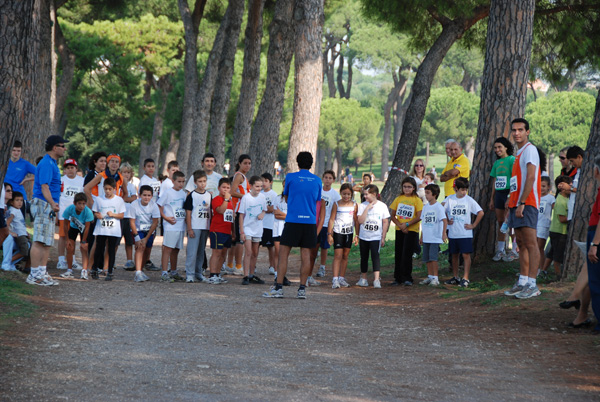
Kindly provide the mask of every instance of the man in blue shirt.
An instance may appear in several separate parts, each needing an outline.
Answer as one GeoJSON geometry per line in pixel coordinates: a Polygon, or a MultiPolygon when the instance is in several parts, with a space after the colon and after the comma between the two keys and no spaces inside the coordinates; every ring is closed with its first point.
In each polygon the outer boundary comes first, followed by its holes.
{"type": "MultiPolygon", "coordinates": [[[[22,143],[19,141],[15,141],[11,153],[11,155],[5,177],[5,182],[11,184],[15,192],[19,192],[24,195],[25,200],[28,204],[27,199],[27,195],[23,184],[34,180],[34,175],[36,171],[36,167],[31,163],[21,157],[22,151],[22,143]]],[[[25,202],[22,208],[23,217],[25,213],[27,206],[25,202]]]]}
{"type": "Polygon", "coordinates": [[[65,152],[65,145],[68,141],[57,135],[52,135],[46,139],[45,148],[47,153],[39,163],[36,170],[33,191],[33,199],[31,205],[31,213],[34,219],[34,227],[33,244],[31,250],[31,272],[26,281],[29,284],[46,286],[59,284],[47,274],[46,267],[50,250],[53,245],[55,217],[59,209],[59,201],[61,190],[61,177],[57,162],[59,158],[63,157],[65,152]]]}
{"type": "Polygon", "coordinates": [[[298,290],[297,298],[306,299],[305,285],[311,270],[311,251],[317,244],[317,221],[316,206],[321,197],[322,182],[320,178],[309,171],[313,163],[313,158],[310,152],[300,152],[296,158],[300,171],[287,174],[284,193],[287,203],[287,212],[284,229],[281,236],[276,285],[269,292],[263,293],[263,297],[278,298],[283,297],[283,283],[287,270],[288,258],[292,247],[301,247],[301,261],[300,286],[298,290]]]}

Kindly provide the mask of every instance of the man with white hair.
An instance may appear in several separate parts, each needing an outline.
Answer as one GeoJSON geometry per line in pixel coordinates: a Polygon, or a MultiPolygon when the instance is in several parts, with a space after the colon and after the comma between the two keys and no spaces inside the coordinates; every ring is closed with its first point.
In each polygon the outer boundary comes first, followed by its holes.
{"type": "Polygon", "coordinates": [[[461,177],[468,179],[470,174],[470,163],[468,159],[464,154],[461,145],[456,141],[451,139],[446,142],[446,152],[450,159],[443,171],[440,177],[440,181],[444,183],[444,195],[447,197],[455,193],[453,185],[456,178],[461,177]]]}

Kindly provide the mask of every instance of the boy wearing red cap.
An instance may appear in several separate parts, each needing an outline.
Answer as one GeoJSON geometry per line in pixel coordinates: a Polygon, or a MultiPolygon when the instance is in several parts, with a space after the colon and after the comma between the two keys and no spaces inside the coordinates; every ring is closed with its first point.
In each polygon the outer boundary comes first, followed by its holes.
{"type": "MultiPolygon", "coordinates": [[[[84,178],[77,175],[78,165],[75,159],[69,158],[63,163],[63,171],[64,175],[61,178],[61,190],[59,202],[59,212],[57,217],[59,226],[59,233],[58,250],[59,260],[57,265],[57,269],[66,269],[72,267],[68,267],[65,255],[65,250],[67,238],[67,232],[65,228],[63,214],[66,208],[73,204],[75,194],[83,192],[84,184],[84,178]]],[[[73,268],[77,269],[78,267],[75,261],[73,261],[73,268]]]]}

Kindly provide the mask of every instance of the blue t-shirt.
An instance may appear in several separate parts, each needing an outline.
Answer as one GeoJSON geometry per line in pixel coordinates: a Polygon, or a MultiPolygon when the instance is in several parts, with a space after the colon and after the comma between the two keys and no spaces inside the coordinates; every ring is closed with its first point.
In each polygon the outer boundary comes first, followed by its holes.
{"type": "Polygon", "coordinates": [[[10,159],[8,166],[5,177],[5,182],[11,184],[13,188],[13,191],[21,192],[26,199],[26,195],[24,187],[20,184],[25,178],[29,174],[36,174],[36,167],[25,159],[20,158],[17,162],[13,162],[10,159]]]}
{"type": "Polygon", "coordinates": [[[321,198],[322,182],[320,178],[304,169],[297,172],[287,174],[284,191],[284,195],[288,195],[287,206],[288,208],[285,222],[309,224],[316,224],[316,204],[321,198]]]}
{"type": "Polygon", "coordinates": [[[46,183],[49,187],[53,201],[57,203],[59,202],[61,190],[61,175],[56,161],[48,154],[46,154],[37,166],[34,183],[33,192],[33,198],[38,198],[46,202],[46,200],[42,192],[42,185],[46,183]]]}
{"type": "Polygon", "coordinates": [[[86,222],[92,222],[94,219],[93,213],[89,207],[85,206],[84,210],[78,215],[74,204],[69,205],[63,213],[63,220],[70,220],[70,227],[79,230],[82,234],[84,231],[86,222]]]}

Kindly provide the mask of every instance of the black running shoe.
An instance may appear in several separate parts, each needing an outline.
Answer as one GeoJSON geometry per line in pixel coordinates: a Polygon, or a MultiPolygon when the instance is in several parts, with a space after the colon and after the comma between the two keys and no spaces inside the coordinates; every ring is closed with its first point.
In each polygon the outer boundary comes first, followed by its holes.
{"type": "Polygon", "coordinates": [[[113,279],[113,274],[107,274],[106,279],[105,277],[105,281],[112,281],[113,279]]]}
{"type": "Polygon", "coordinates": [[[455,277],[454,277],[450,279],[445,281],[444,283],[448,285],[459,285],[461,281],[460,280],[459,278],[455,277]]]}
{"type": "Polygon", "coordinates": [[[98,270],[95,268],[94,267],[91,271],[91,278],[97,280],[99,277],[98,270]]]}
{"type": "Polygon", "coordinates": [[[249,279],[250,284],[251,283],[256,284],[265,284],[265,281],[260,279],[258,276],[254,275],[249,279]]]}
{"type": "Polygon", "coordinates": [[[242,285],[249,285],[250,283],[249,277],[247,276],[246,276],[243,278],[242,285]]]}
{"type": "Polygon", "coordinates": [[[290,282],[289,280],[285,275],[283,281],[283,286],[291,286],[292,284],[291,280],[290,282]]]}

